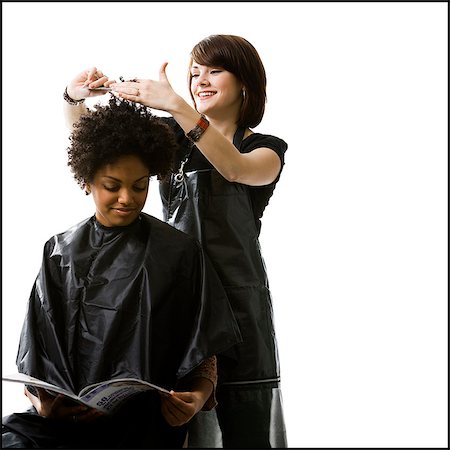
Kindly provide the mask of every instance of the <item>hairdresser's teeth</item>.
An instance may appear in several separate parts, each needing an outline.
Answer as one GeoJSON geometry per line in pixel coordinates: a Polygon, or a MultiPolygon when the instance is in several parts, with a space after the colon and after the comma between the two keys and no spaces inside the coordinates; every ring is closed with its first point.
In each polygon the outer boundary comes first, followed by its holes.
{"type": "Polygon", "coordinates": [[[212,92],[202,92],[198,94],[200,98],[201,96],[201,98],[204,97],[208,97],[214,95],[214,93],[212,92]]]}

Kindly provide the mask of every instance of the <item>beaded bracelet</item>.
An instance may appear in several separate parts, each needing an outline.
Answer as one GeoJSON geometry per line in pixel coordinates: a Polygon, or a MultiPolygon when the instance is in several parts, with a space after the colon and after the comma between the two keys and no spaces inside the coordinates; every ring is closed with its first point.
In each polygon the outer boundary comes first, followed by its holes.
{"type": "Polygon", "coordinates": [[[63,96],[64,100],[71,105],[78,105],[84,102],[85,100],[86,99],[75,100],[71,98],[68,94],[67,90],[67,86],[66,85],[63,96]]]}
{"type": "Polygon", "coordinates": [[[203,114],[202,114],[194,128],[186,134],[187,138],[188,138],[193,142],[197,142],[209,126],[209,122],[203,114]]]}

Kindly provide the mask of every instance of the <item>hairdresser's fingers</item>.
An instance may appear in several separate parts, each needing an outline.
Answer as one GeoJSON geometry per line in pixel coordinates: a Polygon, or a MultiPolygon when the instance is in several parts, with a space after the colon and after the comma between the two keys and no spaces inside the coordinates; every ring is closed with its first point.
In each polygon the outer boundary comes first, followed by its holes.
{"type": "Polygon", "coordinates": [[[168,64],[168,62],[164,62],[161,67],[159,73],[159,79],[160,81],[164,81],[168,82],[168,80],[166,72],[166,68],[168,64]]]}
{"type": "Polygon", "coordinates": [[[145,85],[140,83],[136,81],[128,81],[120,83],[111,83],[110,87],[111,87],[112,91],[116,93],[134,96],[138,96],[145,90],[145,85]]]}
{"type": "Polygon", "coordinates": [[[110,80],[108,79],[104,84],[105,87],[110,87],[111,84],[115,84],[116,82],[116,80],[110,80]]]}
{"type": "Polygon", "coordinates": [[[140,103],[141,101],[142,103],[142,98],[139,97],[139,95],[134,95],[128,94],[121,92],[113,92],[114,95],[120,98],[131,101],[140,103]]]}
{"type": "Polygon", "coordinates": [[[84,86],[86,86],[90,83],[95,80],[95,73],[97,72],[97,68],[95,67],[93,67],[87,70],[87,72],[86,79],[84,83],[84,86]]]}
{"type": "Polygon", "coordinates": [[[90,83],[89,83],[88,87],[92,89],[93,88],[97,88],[103,86],[108,81],[108,77],[104,76],[103,76],[95,80],[90,83]]]}
{"type": "Polygon", "coordinates": [[[91,86],[93,87],[97,87],[102,86],[104,82],[106,82],[108,78],[106,75],[104,75],[102,71],[97,69],[97,70],[94,75],[97,79],[96,80],[94,79],[95,86],[91,86]],[[102,84],[100,84],[101,82],[102,84]]]}

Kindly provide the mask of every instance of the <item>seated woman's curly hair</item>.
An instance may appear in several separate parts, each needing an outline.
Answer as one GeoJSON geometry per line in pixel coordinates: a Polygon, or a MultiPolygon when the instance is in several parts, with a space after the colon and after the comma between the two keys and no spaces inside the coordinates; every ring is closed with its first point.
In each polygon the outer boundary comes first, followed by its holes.
{"type": "Polygon", "coordinates": [[[170,127],[159,118],[151,113],[149,109],[142,105],[112,97],[107,105],[95,105],[95,109],[80,117],[79,121],[74,124],[74,129],[70,137],[71,144],[68,150],[68,165],[74,173],[74,177],[83,190],[87,183],[92,182],[96,172],[103,166],[113,163],[123,155],[135,155],[141,158],[142,162],[148,167],[151,176],[156,175],[161,179],[165,179],[170,172],[177,147],[175,136],[170,127]]]}

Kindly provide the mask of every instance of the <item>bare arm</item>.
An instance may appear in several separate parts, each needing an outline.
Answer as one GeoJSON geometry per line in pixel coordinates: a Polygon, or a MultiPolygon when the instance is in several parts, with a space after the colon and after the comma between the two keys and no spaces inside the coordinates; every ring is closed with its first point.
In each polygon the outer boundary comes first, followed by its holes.
{"type": "MultiPolygon", "coordinates": [[[[67,92],[70,98],[76,101],[83,100],[89,97],[104,95],[104,92],[92,91],[89,88],[104,86],[108,87],[115,80],[110,80],[99,70],[95,66],[78,74],[67,86],[67,92]]],[[[89,111],[84,103],[80,103],[77,105],[70,104],[66,101],[64,101],[63,109],[66,125],[71,131],[73,128],[73,124],[78,121],[81,116],[89,111]]]]}
{"type": "MultiPolygon", "coordinates": [[[[269,148],[258,148],[247,154],[241,154],[234,146],[231,141],[235,126],[233,123],[228,124],[229,131],[225,128],[220,130],[212,123],[196,144],[199,149],[220,174],[229,181],[255,186],[260,186],[269,184],[275,180],[281,169],[281,161],[277,154],[269,148]]],[[[165,70],[168,63],[164,63],[161,68],[158,81],[140,79],[135,82],[111,83],[112,90],[125,99],[141,103],[152,108],[166,111],[171,114],[186,133],[193,129],[201,115],[171,88],[165,70]]]]}
{"type": "MultiPolygon", "coordinates": [[[[260,186],[269,184],[275,180],[281,169],[281,162],[279,157],[272,149],[266,148],[258,148],[249,153],[240,153],[230,140],[225,137],[216,127],[211,124],[196,144],[196,145],[212,165],[230,182],[236,182],[253,186],[260,186]]],[[[193,129],[201,115],[196,111],[181,98],[175,109],[169,111],[186,133],[193,129]]]]}
{"type": "Polygon", "coordinates": [[[83,114],[87,113],[88,110],[84,103],[77,105],[72,105],[65,101],[63,107],[64,111],[65,124],[69,130],[73,131],[73,124],[77,122],[83,114]]]}

